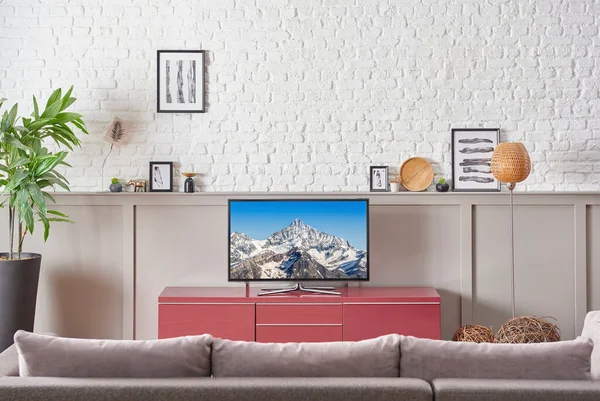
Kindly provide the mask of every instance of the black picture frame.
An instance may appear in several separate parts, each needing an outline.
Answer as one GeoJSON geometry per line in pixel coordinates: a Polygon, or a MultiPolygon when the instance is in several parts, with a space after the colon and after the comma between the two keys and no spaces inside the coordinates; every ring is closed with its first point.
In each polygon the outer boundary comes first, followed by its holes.
{"type": "MultiPolygon", "coordinates": [[[[157,50],[157,78],[156,82],[157,94],[156,103],[157,101],[157,113],[205,113],[205,50],[157,50]],[[194,70],[190,69],[189,71],[195,71],[193,78],[196,84],[195,86],[189,86],[188,96],[191,96],[191,88],[195,88],[194,94],[195,102],[191,102],[173,103],[179,106],[168,107],[169,103],[166,99],[162,99],[163,93],[169,93],[165,90],[161,91],[161,87],[166,87],[167,77],[176,76],[178,75],[169,73],[167,69],[163,70],[161,67],[163,58],[167,58],[167,56],[176,56],[177,54],[181,55],[183,61],[195,61],[198,66],[194,70]],[[166,82],[161,81],[162,77],[166,82]],[[197,54],[197,58],[192,56],[197,54]],[[162,76],[163,72],[167,75],[162,76]]],[[[190,75],[184,74],[186,79],[190,75]]],[[[185,97],[182,92],[183,98],[185,97]]]]}
{"type": "Polygon", "coordinates": [[[388,166],[370,166],[369,183],[370,181],[370,192],[389,192],[389,173],[388,166]],[[379,186],[375,187],[374,184],[375,180],[374,177],[374,173],[381,170],[384,170],[384,175],[383,179],[379,178],[383,182],[383,187],[379,186]]]}
{"type": "MultiPolygon", "coordinates": [[[[173,192],[173,162],[165,162],[158,161],[154,162],[149,162],[149,192],[173,192]],[[169,177],[168,181],[168,187],[163,186],[157,187],[156,183],[155,178],[158,179],[158,177],[155,177],[156,172],[163,174],[164,169],[160,169],[156,170],[157,166],[168,166],[169,177]]],[[[161,177],[164,183],[167,184],[167,182],[164,177],[161,177]]]]}
{"type": "Polygon", "coordinates": [[[451,133],[452,173],[452,191],[457,192],[499,192],[501,189],[501,184],[491,173],[491,158],[493,153],[493,149],[500,143],[500,128],[452,128],[451,133]],[[477,142],[465,143],[460,150],[457,142],[466,139],[470,137],[471,141],[480,140],[479,146],[481,151],[470,154],[481,155],[485,157],[470,157],[472,164],[468,166],[460,165],[465,163],[465,157],[457,154],[467,149],[475,150],[477,142]],[[473,179],[479,177],[484,179],[491,178],[494,180],[489,183],[479,183],[471,181],[463,181],[459,179],[462,177],[473,179]],[[457,177],[456,170],[462,168],[463,173],[472,174],[480,174],[476,176],[463,176],[457,177]],[[490,159],[488,160],[476,160],[474,159],[490,159]],[[479,136],[473,136],[479,133],[479,136]],[[467,138],[458,138],[462,136],[467,138]]]}

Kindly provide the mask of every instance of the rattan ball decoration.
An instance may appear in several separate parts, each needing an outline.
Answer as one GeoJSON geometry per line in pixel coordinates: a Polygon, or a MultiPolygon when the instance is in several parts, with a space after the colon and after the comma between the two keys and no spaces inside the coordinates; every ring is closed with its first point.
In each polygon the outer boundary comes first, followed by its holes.
{"type": "Polygon", "coordinates": [[[468,342],[481,343],[495,343],[495,337],[493,331],[489,328],[479,325],[465,325],[458,328],[453,336],[452,341],[468,342]]]}
{"type": "Polygon", "coordinates": [[[492,156],[491,163],[491,170],[494,177],[499,181],[505,183],[516,183],[524,181],[530,173],[531,167],[530,159],[527,151],[524,145],[519,142],[505,142],[497,145],[492,156]]]}
{"type": "Polygon", "coordinates": [[[553,342],[560,341],[560,330],[555,324],[551,323],[546,320],[532,316],[524,316],[510,319],[502,325],[496,334],[496,342],[501,343],[534,343],[553,342]]]}

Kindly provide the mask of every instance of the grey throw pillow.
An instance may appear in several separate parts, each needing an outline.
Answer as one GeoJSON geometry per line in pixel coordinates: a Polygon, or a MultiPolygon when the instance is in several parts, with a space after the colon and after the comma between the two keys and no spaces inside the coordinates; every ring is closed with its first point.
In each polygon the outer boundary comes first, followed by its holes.
{"type": "Polygon", "coordinates": [[[590,357],[593,345],[589,339],[581,339],[550,343],[528,344],[500,344],[459,342],[423,339],[412,337],[401,336],[400,342],[401,346],[400,376],[424,379],[430,381],[437,378],[525,379],[570,380],[590,380],[590,357]]]}
{"type": "Polygon", "coordinates": [[[600,381],[600,311],[589,311],[586,316],[581,336],[590,339],[594,341],[594,347],[591,358],[591,374],[592,380],[600,381]]]}
{"type": "Polygon", "coordinates": [[[260,343],[214,339],[212,358],[213,376],[218,377],[399,377],[399,335],[392,334],[373,339],[355,342],[293,343],[260,343]]]}
{"type": "Polygon", "coordinates": [[[153,378],[210,376],[210,358],[212,338],[210,335],[190,336],[160,340],[139,341],[127,340],[98,340],[63,338],[18,331],[15,335],[15,342],[18,353],[20,376],[57,377],[92,377],[153,378]]]}

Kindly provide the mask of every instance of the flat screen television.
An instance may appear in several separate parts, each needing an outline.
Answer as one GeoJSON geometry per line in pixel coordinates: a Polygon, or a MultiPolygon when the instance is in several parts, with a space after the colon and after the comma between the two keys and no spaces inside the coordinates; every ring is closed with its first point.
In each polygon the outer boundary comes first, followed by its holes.
{"type": "Polygon", "coordinates": [[[344,199],[316,200],[230,200],[228,206],[229,232],[228,249],[229,281],[324,281],[369,280],[369,206],[368,199],[344,199]]]}

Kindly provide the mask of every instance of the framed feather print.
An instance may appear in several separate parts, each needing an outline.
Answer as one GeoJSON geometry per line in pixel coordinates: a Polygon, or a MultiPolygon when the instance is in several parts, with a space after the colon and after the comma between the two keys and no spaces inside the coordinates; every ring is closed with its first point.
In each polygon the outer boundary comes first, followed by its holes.
{"type": "Polygon", "coordinates": [[[149,162],[149,192],[173,192],[173,162],[149,162]]]}
{"type": "Polygon", "coordinates": [[[204,113],[205,97],[204,91],[205,83],[205,51],[201,50],[157,50],[157,113],[204,113]]]}
{"type": "Polygon", "coordinates": [[[491,160],[495,147],[499,144],[500,129],[471,128],[473,129],[464,128],[466,129],[451,129],[452,143],[452,191],[500,191],[500,182],[496,180],[491,171],[491,160]]]}

